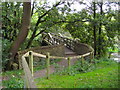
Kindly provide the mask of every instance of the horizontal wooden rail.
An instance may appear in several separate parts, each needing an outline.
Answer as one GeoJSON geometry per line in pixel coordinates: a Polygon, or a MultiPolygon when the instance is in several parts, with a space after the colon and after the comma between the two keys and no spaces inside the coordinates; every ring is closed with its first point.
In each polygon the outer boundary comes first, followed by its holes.
{"type": "MultiPolygon", "coordinates": [[[[54,56],[50,56],[51,59],[67,59],[69,57],[72,59],[75,58],[79,58],[88,56],[92,53],[94,52],[90,52],[82,55],[80,55],[74,56],[62,57],[54,56]]],[[[46,55],[37,53],[32,51],[28,51],[27,53],[32,52],[33,56],[41,57],[42,58],[46,58],[46,55]]]]}
{"type": "Polygon", "coordinates": [[[41,54],[31,51],[33,52],[33,56],[42,57],[42,58],[46,58],[46,55],[41,54]]]}

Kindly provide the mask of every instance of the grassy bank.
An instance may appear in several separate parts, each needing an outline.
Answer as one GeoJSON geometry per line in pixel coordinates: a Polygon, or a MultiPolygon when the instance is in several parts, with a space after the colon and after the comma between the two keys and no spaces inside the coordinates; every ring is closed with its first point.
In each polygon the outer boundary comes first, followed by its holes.
{"type": "Polygon", "coordinates": [[[120,87],[118,85],[118,63],[117,63],[113,61],[103,61],[97,64],[96,65],[95,70],[90,72],[84,73],[76,74],[72,76],[66,75],[51,75],[50,79],[48,80],[44,78],[42,78],[36,79],[37,86],[40,88],[116,88],[120,87]]]}

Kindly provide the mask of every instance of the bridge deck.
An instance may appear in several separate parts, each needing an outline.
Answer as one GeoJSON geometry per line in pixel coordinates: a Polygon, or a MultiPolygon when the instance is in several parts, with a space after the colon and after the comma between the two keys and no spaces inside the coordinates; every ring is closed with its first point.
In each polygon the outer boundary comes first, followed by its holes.
{"type": "Polygon", "coordinates": [[[73,51],[69,49],[66,47],[65,48],[65,56],[76,56],[77,54],[73,51]]]}

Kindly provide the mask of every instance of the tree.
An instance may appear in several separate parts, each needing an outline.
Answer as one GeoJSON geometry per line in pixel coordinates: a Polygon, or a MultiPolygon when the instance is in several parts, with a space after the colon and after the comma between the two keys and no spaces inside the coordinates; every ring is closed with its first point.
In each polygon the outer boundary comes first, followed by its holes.
{"type": "Polygon", "coordinates": [[[95,20],[96,16],[96,4],[97,3],[93,2],[93,13],[94,11],[93,16],[94,20],[93,31],[94,43],[94,55],[96,55],[96,50],[97,52],[96,45],[96,24],[95,20]]]}
{"type": "Polygon", "coordinates": [[[11,47],[11,51],[10,49],[11,57],[10,55],[11,59],[15,59],[14,58],[21,44],[23,43],[27,36],[29,31],[30,25],[31,9],[31,2],[24,2],[23,5],[23,13],[22,26],[20,31],[15,41],[14,41],[12,46],[11,47]]]}
{"type": "Polygon", "coordinates": [[[103,5],[103,2],[101,2],[99,3],[100,9],[100,17],[102,18],[100,18],[99,31],[98,44],[98,54],[100,57],[101,53],[101,48],[102,50],[101,45],[102,41],[101,43],[102,36],[101,38],[102,28],[102,21],[103,17],[102,19],[103,15],[103,7],[102,9],[103,5]]]}

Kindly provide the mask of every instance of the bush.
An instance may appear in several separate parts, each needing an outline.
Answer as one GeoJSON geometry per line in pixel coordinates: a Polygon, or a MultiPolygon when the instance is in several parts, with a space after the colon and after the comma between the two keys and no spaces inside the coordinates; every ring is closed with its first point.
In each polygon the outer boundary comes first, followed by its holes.
{"type": "Polygon", "coordinates": [[[5,67],[7,63],[10,59],[9,58],[10,53],[8,53],[11,46],[11,42],[9,40],[5,39],[2,41],[2,67],[3,71],[6,67],[5,67]]]}

